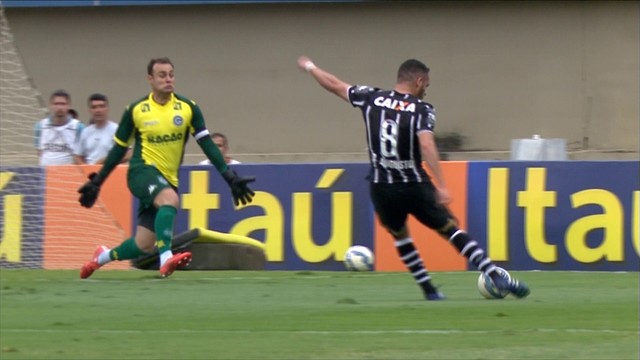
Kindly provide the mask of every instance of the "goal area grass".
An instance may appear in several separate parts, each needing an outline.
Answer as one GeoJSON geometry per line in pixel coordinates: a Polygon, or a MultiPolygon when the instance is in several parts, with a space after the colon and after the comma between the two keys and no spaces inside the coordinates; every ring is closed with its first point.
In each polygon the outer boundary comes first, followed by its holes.
{"type": "Polygon", "coordinates": [[[178,271],[167,279],[160,279],[155,271],[100,270],[87,280],[80,280],[77,271],[15,270],[1,269],[0,274],[0,359],[13,359],[639,359],[638,292],[639,274],[607,272],[511,272],[530,285],[533,293],[526,299],[487,300],[480,295],[476,287],[477,272],[432,273],[435,282],[448,297],[445,301],[427,302],[408,273],[374,273],[287,271],[178,271]]]}

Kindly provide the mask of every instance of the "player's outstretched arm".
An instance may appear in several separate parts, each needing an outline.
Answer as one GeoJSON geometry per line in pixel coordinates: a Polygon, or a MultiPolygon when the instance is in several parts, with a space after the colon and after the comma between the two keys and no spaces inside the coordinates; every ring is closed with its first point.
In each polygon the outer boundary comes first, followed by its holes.
{"type": "Polygon", "coordinates": [[[225,172],[228,168],[223,156],[219,149],[211,139],[208,131],[204,128],[196,134],[196,141],[199,146],[207,158],[216,168],[221,174],[225,172]]]}
{"type": "Polygon", "coordinates": [[[248,183],[255,181],[255,177],[241,177],[233,170],[228,167],[221,152],[208,135],[208,131],[202,131],[202,134],[198,136],[197,142],[207,157],[217,169],[228,184],[230,188],[235,205],[239,205],[241,203],[244,205],[251,202],[255,193],[248,185],[248,183]]]}
{"type": "Polygon", "coordinates": [[[91,208],[95,203],[98,197],[101,185],[117,165],[121,162],[128,150],[128,143],[124,139],[129,139],[134,129],[133,116],[132,118],[131,109],[128,105],[123,114],[122,118],[114,136],[115,143],[107,155],[103,165],[98,173],[93,173],[89,175],[89,181],[77,190],[81,194],[79,200],[81,206],[91,208]]]}
{"type": "Polygon", "coordinates": [[[346,83],[332,74],[316,66],[311,59],[305,56],[299,57],[297,62],[299,68],[311,74],[314,78],[322,87],[348,102],[349,101],[348,94],[348,89],[352,86],[346,83]]]}
{"type": "Polygon", "coordinates": [[[116,143],[110,151],[99,173],[93,172],[88,177],[90,180],[77,190],[81,194],[79,200],[82,207],[91,208],[95,203],[98,197],[101,186],[111,172],[119,163],[127,151],[127,146],[122,146],[116,143]]]}

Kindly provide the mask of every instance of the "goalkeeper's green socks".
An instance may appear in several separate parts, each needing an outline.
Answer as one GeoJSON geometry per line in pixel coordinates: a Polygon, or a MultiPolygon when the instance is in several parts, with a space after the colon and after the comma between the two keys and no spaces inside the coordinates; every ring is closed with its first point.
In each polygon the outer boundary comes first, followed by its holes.
{"type": "MultiPolygon", "coordinates": [[[[134,259],[146,254],[136,245],[135,240],[135,236],[125,240],[118,246],[105,253],[108,254],[110,260],[120,260],[118,261],[134,259]]],[[[102,253],[100,257],[97,262],[101,265],[110,261],[104,261],[104,259],[102,253]]]]}
{"type": "MultiPolygon", "coordinates": [[[[175,207],[166,205],[159,207],[154,224],[154,229],[156,233],[158,251],[160,255],[162,264],[173,255],[171,251],[171,242],[173,235],[173,227],[174,221],[177,211],[175,207]]],[[[117,261],[136,259],[141,256],[146,255],[135,243],[135,237],[132,237],[122,242],[120,245],[107,252],[101,253],[98,259],[98,264],[103,265],[113,260],[119,260],[117,261]]]]}
{"type": "Polygon", "coordinates": [[[160,266],[162,266],[165,262],[167,260],[173,256],[171,249],[171,243],[173,235],[173,230],[174,222],[177,211],[175,207],[168,205],[163,205],[158,208],[154,224],[155,231],[157,240],[156,244],[160,255],[160,266]]]}

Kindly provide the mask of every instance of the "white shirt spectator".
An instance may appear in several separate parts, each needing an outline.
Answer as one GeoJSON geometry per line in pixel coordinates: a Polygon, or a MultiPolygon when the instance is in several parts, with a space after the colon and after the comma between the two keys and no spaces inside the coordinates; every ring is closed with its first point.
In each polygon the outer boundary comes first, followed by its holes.
{"type": "Polygon", "coordinates": [[[40,152],[39,164],[42,166],[55,165],[62,165],[73,164],[73,152],[84,128],[84,124],[76,119],[69,118],[66,124],[62,125],[52,125],[50,118],[45,118],[36,123],[35,128],[35,146],[40,152]]]}
{"type": "Polygon", "coordinates": [[[114,146],[114,136],[118,126],[114,121],[108,121],[103,127],[99,128],[94,124],[89,126],[83,131],[75,149],[73,154],[84,158],[87,164],[95,164],[97,161],[106,157],[109,151],[114,146]]]}

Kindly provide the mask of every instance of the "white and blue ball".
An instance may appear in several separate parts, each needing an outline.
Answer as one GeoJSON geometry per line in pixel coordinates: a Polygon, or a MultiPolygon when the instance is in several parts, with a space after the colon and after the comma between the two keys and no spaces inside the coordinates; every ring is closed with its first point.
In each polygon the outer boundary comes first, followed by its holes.
{"type": "Polygon", "coordinates": [[[355,245],[348,248],[345,254],[344,263],[347,270],[354,271],[373,271],[374,257],[373,252],[368,248],[364,246],[359,245],[355,245]]]}
{"type": "MultiPolygon", "coordinates": [[[[477,286],[479,291],[482,296],[488,299],[501,299],[505,297],[509,294],[509,291],[507,290],[500,291],[495,285],[492,279],[488,276],[481,272],[478,278],[477,282],[477,286]]],[[[497,267],[496,271],[497,271],[503,276],[510,280],[510,275],[504,268],[497,267]]]]}

